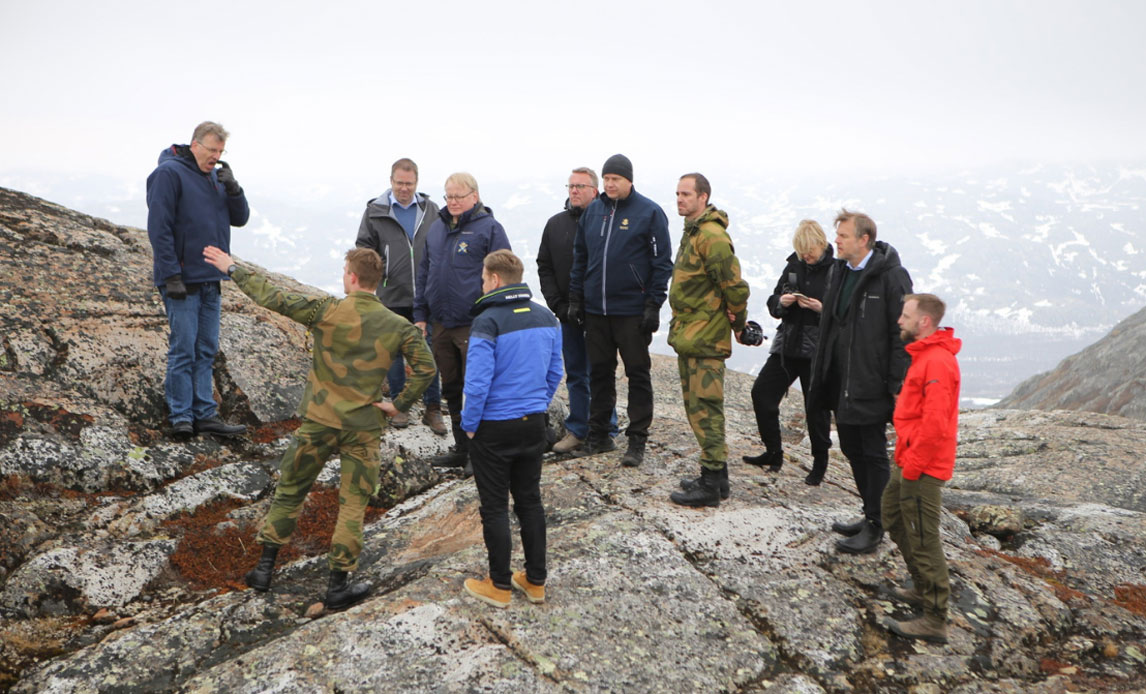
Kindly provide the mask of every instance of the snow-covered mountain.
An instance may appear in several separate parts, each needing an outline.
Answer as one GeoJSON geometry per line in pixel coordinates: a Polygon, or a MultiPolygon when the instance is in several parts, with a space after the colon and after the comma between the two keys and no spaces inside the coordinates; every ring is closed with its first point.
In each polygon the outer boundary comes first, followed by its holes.
{"type": "MultiPolygon", "coordinates": [[[[1053,367],[1061,359],[1091,343],[1146,303],[1146,244],[1137,235],[1146,220],[1146,165],[1061,165],[849,182],[769,179],[730,182],[713,179],[715,204],[729,213],[733,240],[745,275],[753,289],[749,312],[767,328],[774,326],[763,305],[791,251],[791,235],[800,219],[817,219],[833,239],[831,221],[842,206],[871,213],[879,225],[879,237],[897,248],[919,291],[935,292],[949,303],[948,323],[963,340],[964,397],[989,400],[1001,397],[1026,377],[1053,367]]],[[[312,188],[303,192],[260,191],[256,182],[246,181],[253,219],[233,236],[234,253],[332,292],[338,289],[343,254],[353,243],[366,201],[383,190],[312,188]]],[[[545,220],[563,207],[563,180],[482,182],[482,197],[506,228],[513,246],[526,260],[527,280],[536,288],[534,259],[545,220]]],[[[0,183],[121,223],[144,226],[147,219],[141,181],[128,184],[91,177],[0,176],[0,183]]],[[[675,244],[681,227],[674,203],[675,178],[646,177],[638,180],[637,189],[664,205],[675,244]]],[[[729,366],[751,372],[767,358],[766,348],[737,347],[729,366]]],[[[671,355],[662,333],[654,342],[653,350],[671,355]]],[[[423,186],[434,196],[441,191],[423,186]]]]}

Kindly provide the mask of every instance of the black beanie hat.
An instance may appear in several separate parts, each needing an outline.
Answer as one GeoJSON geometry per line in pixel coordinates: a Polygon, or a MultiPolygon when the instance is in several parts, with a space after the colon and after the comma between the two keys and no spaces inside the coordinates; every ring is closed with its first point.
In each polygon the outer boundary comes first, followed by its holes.
{"type": "Polygon", "coordinates": [[[602,176],[612,174],[621,176],[632,182],[633,180],[633,169],[630,161],[624,154],[615,154],[607,159],[602,169],[602,176]]]}

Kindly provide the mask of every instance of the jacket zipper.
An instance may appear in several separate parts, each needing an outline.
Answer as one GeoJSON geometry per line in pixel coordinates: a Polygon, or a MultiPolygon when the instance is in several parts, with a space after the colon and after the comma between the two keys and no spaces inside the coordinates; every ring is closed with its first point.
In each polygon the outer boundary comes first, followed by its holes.
{"type": "Polygon", "coordinates": [[[613,201],[613,206],[608,216],[602,223],[602,229],[600,235],[605,238],[604,252],[602,259],[602,309],[603,315],[608,315],[607,308],[607,294],[606,290],[607,282],[607,263],[609,242],[611,238],[612,227],[617,209],[617,201],[613,201]]]}

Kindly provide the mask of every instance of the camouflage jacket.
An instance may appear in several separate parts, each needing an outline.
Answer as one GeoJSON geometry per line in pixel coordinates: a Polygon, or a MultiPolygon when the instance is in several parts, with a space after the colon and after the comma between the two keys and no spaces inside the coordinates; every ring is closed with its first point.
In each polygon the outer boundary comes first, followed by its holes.
{"type": "Polygon", "coordinates": [[[393,405],[404,413],[419,399],[432,380],[436,367],[420,330],[408,321],[388,310],[372,292],[354,292],[340,300],[330,296],[311,296],[288,292],[274,286],[262,275],[238,265],[231,276],[239,288],[261,306],[277,312],[307,327],[313,335],[313,360],[303,397],[297,412],[300,417],[337,429],[368,430],[381,428],[386,422],[385,414],[371,404],[382,399],[382,385],[395,355],[401,352],[413,373],[393,405]]]}
{"type": "Polygon", "coordinates": [[[731,355],[731,331],[743,329],[747,316],[748,285],[741,277],[739,264],[727,231],[728,216],[723,212],[710,205],[697,220],[685,222],[684,231],[673,270],[669,301],[673,314],[669,330],[668,342],[680,356],[691,357],[726,358],[731,355]],[[727,314],[730,310],[736,319],[730,324],[727,314]]]}

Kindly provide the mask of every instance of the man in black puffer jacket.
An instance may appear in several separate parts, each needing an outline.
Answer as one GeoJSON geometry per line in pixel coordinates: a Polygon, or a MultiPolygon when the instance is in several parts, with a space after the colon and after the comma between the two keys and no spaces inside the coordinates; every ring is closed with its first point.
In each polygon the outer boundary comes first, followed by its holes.
{"type": "Polygon", "coordinates": [[[835,414],[841,450],[850,462],[858,491],[862,497],[864,517],[852,523],[836,522],[832,529],[848,538],[837,542],[837,550],[848,553],[873,553],[882,538],[881,497],[890,474],[885,425],[891,420],[895,400],[910,362],[900,335],[898,321],[903,305],[903,296],[912,292],[912,282],[894,247],[876,239],[876,225],[869,216],[842,209],[835,221],[837,254],[821,313],[819,343],[813,366],[812,406],[829,407],[835,414]]]}
{"type": "Polygon", "coordinates": [[[823,407],[813,407],[810,392],[812,364],[819,338],[820,313],[833,257],[832,250],[820,225],[813,220],[803,220],[792,237],[795,251],[787,259],[787,264],[766,304],[772,316],[782,321],[775,335],[768,359],[755,380],[751,394],[759,433],[766,449],[762,455],[742,457],[745,462],[778,472],[784,462],[779,422],[779,403],[798,377],[804,394],[807,428],[814,460],[812,472],[804,479],[808,485],[819,485],[826,471],[830,446],[830,411],[823,407]]]}

